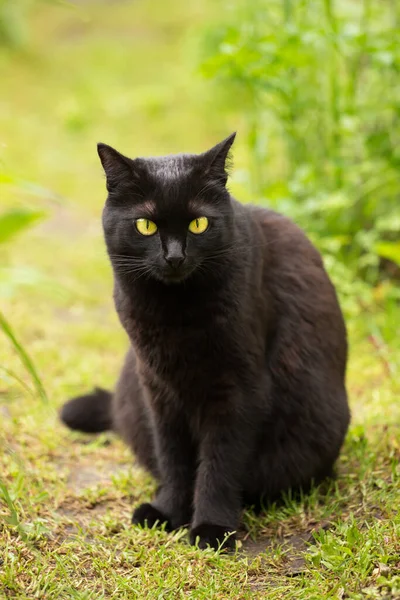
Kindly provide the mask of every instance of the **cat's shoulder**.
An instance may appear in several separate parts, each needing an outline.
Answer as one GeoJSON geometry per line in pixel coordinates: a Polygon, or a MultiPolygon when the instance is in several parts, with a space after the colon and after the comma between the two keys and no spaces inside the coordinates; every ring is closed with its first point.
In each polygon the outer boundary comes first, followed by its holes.
{"type": "Polygon", "coordinates": [[[269,238],[273,235],[278,235],[283,240],[287,240],[289,236],[292,241],[298,239],[310,243],[304,231],[293,221],[288,217],[274,210],[257,205],[251,204],[240,204],[241,208],[235,209],[241,211],[246,215],[248,221],[260,231],[265,237],[269,238]]]}
{"type": "Polygon", "coordinates": [[[283,231],[289,231],[296,235],[304,235],[304,232],[288,217],[274,210],[257,205],[247,204],[243,206],[245,211],[253,223],[258,224],[265,233],[282,230],[283,231]]]}
{"type": "Polygon", "coordinates": [[[319,252],[309,239],[303,229],[288,217],[274,210],[251,204],[242,205],[242,206],[252,229],[257,232],[262,238],[271,254],[282,259],[290,256],[292,264],[305,259],[315,264],[322,265],[322,260],[319,252]]]}

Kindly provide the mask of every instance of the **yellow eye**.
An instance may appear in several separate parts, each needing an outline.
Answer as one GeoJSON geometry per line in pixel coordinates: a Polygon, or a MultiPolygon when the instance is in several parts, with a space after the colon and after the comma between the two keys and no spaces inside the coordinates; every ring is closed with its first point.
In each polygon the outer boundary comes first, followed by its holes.
{"type": "Polygon", "coordinates": [[[157,226],[153,221],[146,219],[141,218],[136,220],[136,227],[139,233],[146,236],[150,236],[154,235],[157,231],[157,226]]]}
{"type": "Polygon", "coordinates": [[[199,217],[190,222],[189,227],[189,231],[192,233],[196,234],[200,234],[204,233],[207,229],[209,223],[207,217],[199,217]]]}

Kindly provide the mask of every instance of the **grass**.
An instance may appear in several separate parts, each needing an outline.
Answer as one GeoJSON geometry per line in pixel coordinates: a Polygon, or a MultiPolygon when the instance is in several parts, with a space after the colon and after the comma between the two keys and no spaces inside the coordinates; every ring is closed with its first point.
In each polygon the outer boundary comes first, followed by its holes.
{"type": "MultiPolygon", "coordinates": [[[[132,3],[61,5],[43,7],[32,15],[32,48],[29,54],[1,55],[0,162],[20,185],[1,188],[1,208],[20,207],[48,212],[48,219],[1,253],[8,266],[40,269],[40,282],[20,286],[17,293],[1,298],[1,309],[15,336],[34,361],[49,399],[46,404],[30,392],[31,382],[12,343],[3,336],[0,346],[0,430],[0,598],[85,599],[120,598],[269,599],[400,598],[400,519],[397,510],[400,496],[399,309],[394,303],[379,307],[379,289],[374,310],[348,319],[351,348],[348,383],[354,419],[338,467],[338,481],[315,490],[300,502],[287,498],[283,506],[270,506],[260,518],[249,512],[244,515],[237,554],[229,557],[189,547],[184,532],[169,536],[164,531],[132,529],[130,519],[133,506],[154,492],[153,480],[135,466],[127,449],[110,434],[91,438],[69,432],[58,423],[57,410],[65,398],[95,385],[113,386],[127,342],[113,310],[111,273],[106,259],[100,224],[104,185],[94,143],[105,141],[132,155],[205,149],[234,129],[239,130],[236,160],[238,174],[247,157],[239,136],[243,123],[233,106],[220,106],[218,92],[192,73],[196,31],[219,10],[219,3],[152,3],[152,11],[143,0],[132,3]]],[[[246,196],[238,176],[231,185],[239,197],[246,196]]]]}

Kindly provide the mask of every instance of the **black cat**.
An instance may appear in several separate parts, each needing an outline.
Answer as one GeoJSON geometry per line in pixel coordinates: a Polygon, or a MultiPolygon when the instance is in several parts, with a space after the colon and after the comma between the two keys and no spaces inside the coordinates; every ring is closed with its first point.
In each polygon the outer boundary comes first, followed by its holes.
{"type": "Polygon", "coordinates": [[[203,154],[130,160],[107,145],[99,144],[98,150],[107,178],[108,197],[103,214],[105,238],[115,277],[115,305],[131,344],[114,394],[98,389],[91,394],[71,400],[62,408],[61,419],[71,428],[91,433],[114,428],[131,447],[138,460],[161,484],[153,501],[139,506],[133,514],[133,524],[165,523],[169,530],[189,524],[191,542],[203,546],[234,545],[234,533],[244,503],[275,499],[291,488],[305,489],[331,474],[349,425],[349,412],[344,381],[347,355],[346,330],[335,292],[324,269],[320,255],[297,226],[283,216],[261,207],[240,205],[227,191],[226,160],[235,135],[231,136],[203,154]]]}

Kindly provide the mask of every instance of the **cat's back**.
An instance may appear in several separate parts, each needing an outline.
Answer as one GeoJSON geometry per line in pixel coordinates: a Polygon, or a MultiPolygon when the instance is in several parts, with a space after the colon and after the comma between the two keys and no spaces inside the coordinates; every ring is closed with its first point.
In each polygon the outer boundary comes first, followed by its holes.
{"type": "Polygon", "coordinates": [[[313,266],[323,270],[323,262],[320,254],[302,229],[289,218],[273,210],[254,205],[244,206],[252,224],[252,228],[256,230],[261,239],[261,246],[265,249],[264,256],[266,260],[266,265],[270,268],[281,268],[284,272],[300,265],[302,270],[307,267],[313,266]]]}
{"type": "Polygon", "coordinates": [[[325,270],[320,253],[308,238],[304,231],[289,218],[275,211],[248,204],[245,208],[253,230],[259,240],[257,246],[261,249],[258,253],[262,263],[265,284],[275,289],[275,294],[294,291],[308,295],[315,291],[323,292],[336,297],[333,287],[325,270]]]}
{"type": "Polygon", "coordinates": [[[321,255],[300,227],[288,218],[274,211],[255,206],[247,206],[246,211],[252,227],[261,241],[257,259],[262,262],[263,285],[274,305],[274,312],[277,318],[304,340],[319,340],[320,345],[340,356],[342,367],[346,359],[347,347],[345,324],[334,287],[324,267],[321,255]]]}

